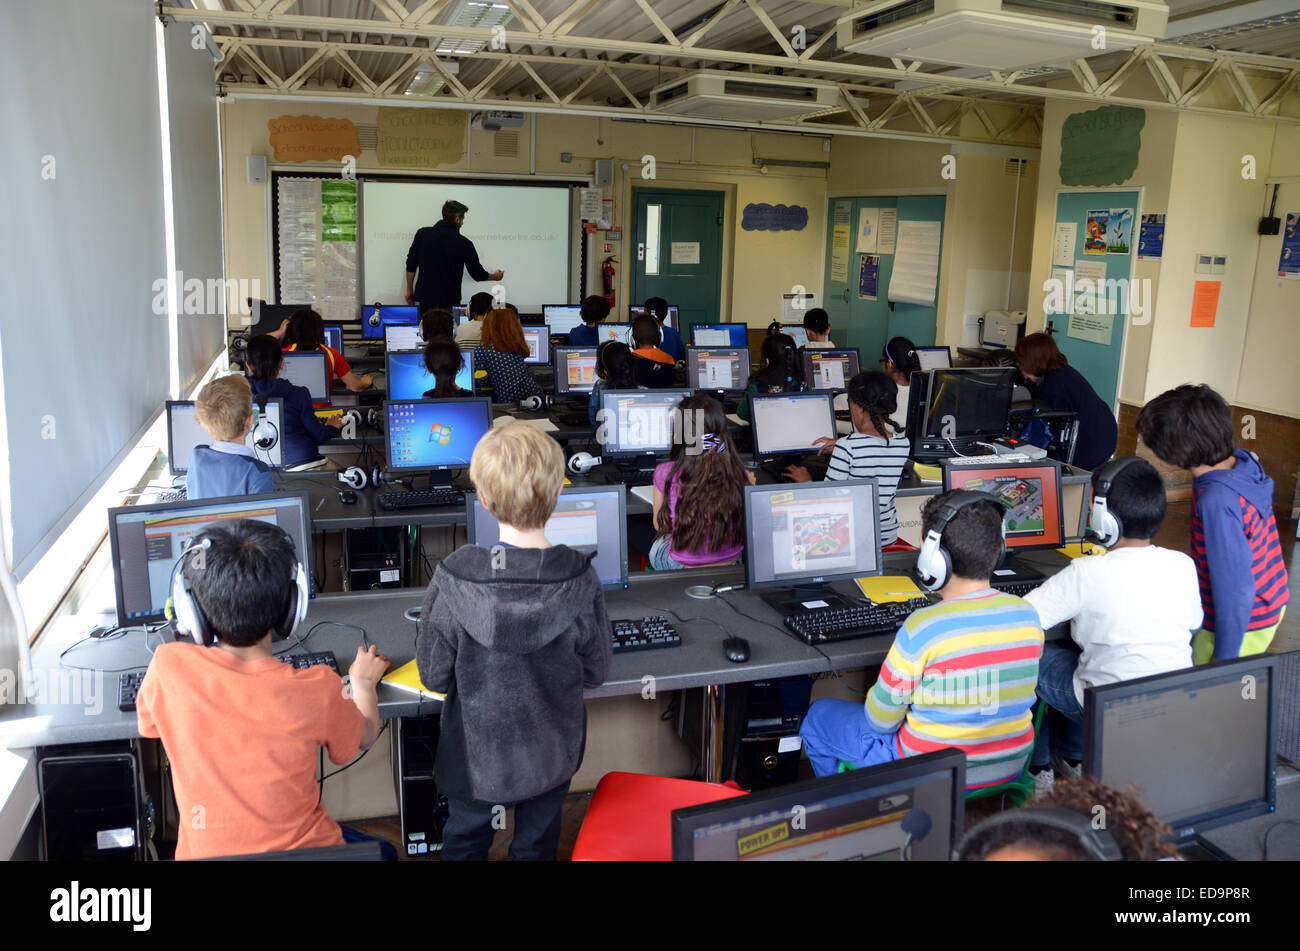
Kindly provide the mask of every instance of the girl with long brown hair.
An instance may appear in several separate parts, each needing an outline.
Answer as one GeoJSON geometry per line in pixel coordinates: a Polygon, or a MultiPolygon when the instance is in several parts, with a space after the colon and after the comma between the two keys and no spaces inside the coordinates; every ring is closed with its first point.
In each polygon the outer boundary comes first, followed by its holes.
{"type": "Polygon", "coordinates": [[[493,402],[504,403],[516,402],[526,397],[538,394],[540,390],[524,362],[530,351],[524,337],[519,318],[508,308],[495,308],[484,319],[480,344],[473,349],[474,371],[484,370],[493,392],[493,402]]]}

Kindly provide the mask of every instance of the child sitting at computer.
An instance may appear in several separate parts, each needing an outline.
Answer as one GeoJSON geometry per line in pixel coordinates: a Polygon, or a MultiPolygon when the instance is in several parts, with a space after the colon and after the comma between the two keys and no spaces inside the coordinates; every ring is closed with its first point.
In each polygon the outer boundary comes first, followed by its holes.
{"type": "Polygon", "coordinates": [[[798,349],[792,337],[783,333],[775,333],[765,338],[760,351],[761,368],[752,375],[737,409],[738,417],[750,421],[749,397],[756,394],[799,392],[805,389],[798,349]]]}
{"type": "Polygon", "coordinates": [[[449,817],[443,833],[442,860],[487,860],[498,816],[513,804],[511,860],[555,860],[563,804],[572,777],[581,763],[586,732],[583,690],[603,683],[611,660],[611,629],[600,581],[587,556],[565,545],[552,546],[544,534],[564,481],[563,455],[556,440],[529,425],[515,422],[489,431],[476,445],[469,472],[481,503],[500,525],[500,543],[491,549],[467,544],[448,555],[437,567],[424,599],[415,649],[420,677],[426,688],[446,693],[435,765],[439,790],[449,798],[449,817]]]}
{"type": "Polygon", "coordinates": [[[806,348],[811,349],[829,349],[835,346],[829,335],[830,325],[828,312],[822,308],[812,308],[804,315],[803,325],[808,341],[806,348]]]}
{"type": "MultiPolygon", "coordinates": [[[[863,371],[849,380],[847,391],[854,432],[837,440],[820,436],[816,441],[822,454],[831,454],[825,480],[876,478],[879,497],[879,528],[882,545],[893,544],[897,539],[898,523],[895,505],[896,491],[910,452],[910,444],[907,438],[899,434],[901,428],[891,417],[896,411],[896,386],[888,376],[878,371],[863,371]]],[[[785,468],[784,475],[796,482],[809,482],[812,476],[806,467],[794,465],[785,468]]]]}
{"type": "Polygon", "coordinates": [[[284,400],[284,431],[282,435],[285,467],[298,469],[323,464],[324,460],[319,451],[319,445],[340,435],[341,429],[339,425],[322,422],[315,414],[310,393],[305,387],[297,386],[277,377],[283,366],[283,355],[278,342],[270,335],[261,335],[249,341],[245,358],[250,387],[254,393],[284,400]]]}
{"type": "Polygon", "coordinates": [[[195,402],[195,418],[212,440],[210,445],[193,447],[186,477],[186,495],[189,500],[271,492],[273,488],[271,469],[246,445],[245,440],[254,425],[251,391],[246,380],[237,374],[212,379],[202,388],[195,402]]]}
{"type": "Polygon", "coordinates": [[[659,325],[661,340],[659,347],[676,361],[685,360],[686,355],[685,347],[681,335],[667,321],[669,314],[669,305],[666,299],[659,297],[651,297],[644,302],[644,312],[655,318],[659,325]]]}
{"type": "Polygon", "coordinates": [[[589,400],[589,417],[593,428],[599,424],[598,415],[601,409],[602,394],[605,389],[639,389],[644,388],[636,381],[632,353],[628,346],[619,341],[605,341],[597,348],[596,369],[596,379],[589,400]]]}
{"type": "Polygon", "coordinates": [[[649,389],[672,387],[676,381],[675,359],[659,347],[661,340],[661,329],[656,319],[648,314],[636,318],[632,325],[632,336],[635,347],[632,351],[634,371],[638,383],[649,389]]]}
{"type": "Polygon", "coordinates": [[[1166,514],[1165,487],[1156,469],[1144,460],[1129,456],[1109,463],[1093,475],[1094,517],[1091,529],[1110,550],[1104,557],[1079,557],[1027,595],[1044,630],[1070,620],[1072,641],[1044,645],[1036,693],[1050,708],[1037,735],[1030,767],[1040,791],[1050,788],[1058,772],[1077,776],[1082,755],[1083,696],[1085,688],[1169,672],[1191,666],[1190,636],[1203,622],[1195,564],[1187,555],[1151,544],[1166,514]]]}
{"type": "Polygon", "coordinates": [[[1253,453],[1234,447],[1234,428],[1231,409],[1218,393],[1206,385],[1184,384],[1159,395],[1140,410],[1136,423],[1139,435],[1161,464],[1171,469],[1186,469],[1194,476],[1191,546],[1202,593],[1204,625],[1193,638],[1193,660],[1197,664],[1266,652],[1281,624],[1289,597],[1289,581],[1272,506],[1274,484],[1253,453]]]}
{"type": "Polygon", "coordinates": [[[483,320],[493,307],[493,296],[487,292],[476,292],[471,298],[467,308],[468,320],[455,328],[455,340],[463,348],[471,349],[480,342],[483,326],[483,320]]]}
{"type": "Polygon", "coordinates": [[[433,338],[426,344],[423,353],[424,364],[427,370],[435,379],[436,383],[434,387],[424,392],[423,397],[429,399],[456,397],[472,397],[472,392],[459,388],[455,379],[464,367],[464,358],[461,350],[452,340],[445,338],[433,338]]]}
{"type": "Polygon", "coordinates": [[[881,362],[882,369],[895,383],[897,387],[896,404],[901,417],[905,420],[910,396],[911,373],[920,371],[920,363],[916,347],[907,337],[895,336],[886,343],[881,362]]]}
{"type": "Polygon", "coordinates": [[[454,339],[455,327],[455,321],[452,313],[449,309],[440,307],[432,307],[423,312],[420,319],[421,339],[426,342],[441,338],[450,340],[454,339]]]}
{"type": "Polygon", "coordinates": [[[656,466],[653,478],[653,525],[657,532],[648,554],[649,563],[655,571],[736,563],[744,548],[744,485],[755,483],[755,475],[746,469],[728,432],[724,408],[717,400],[703,394],[686,398],[678,405],[683,431],[693,436],[689,445],[685,439],[675,439],[669,460],[656,466]]]}
{"type": "Polygon", "coordinates": [[[475,372],[483,370],[492,389],[494,402],[503,403],[515,402],[539,393],[540,388],[529,372],[525,359],[530,353],[518,316],[510,309],[496,308],[489,312],[483,322],[481,342],[473,350],[475,372]]]}
{"type": "Polygon", "coordinates": [[[864,705],[831,697],[814,701],[800,730],[807,755],[818,777],[833,774],[842,760],[860,768],[952,746],[967,753],[967,788],[996,785],[1018,775],[1033,744],[1031,708],[1044,635],[1033,607],[1019,597],[991,589],[990,578],[1003,546],[1003,506],[986,493],[953,490],[930,499],[922,511],[922,529],[926,542],[918,561],[918,574],[941,593],[942,602],[913,611],[899,630],[864,705]]]}
{"type": "MultiPolygon", "coordinates": [[[[339,845],[345,841],[339,827],[320,805],[317,783],[318,751],[323,745],[333,763],[342,765],[375,742],[381,730],[376,687],[389,662],[373,648],[359,648],[350,668],[348,692],[337,674],[322,665],[299,671],[272,655],[272,637],[286,637],[300,615],[299,563],[291,540],[280,527],[249,519],[237,519],[206,528],[195,537],[182,563],[183,583],[195,605],[198,630],[185,629],[203,644],[175,642],[157,646],[137,698],[138,729],[142,736],[161,739],[170,760],[179,814],[177,860],[339,845]]],[[[182,627],[192,622],[181,608],[177,613],[182,627]]]]}
{"type": "Polygon", "coordinates": [[[313,310],[305,308],[297,311],[290,317],[286,330],[283,349],[288,352],[310,352],[318,350],[325,352],[330,369],[330,380],[339,379],[350,391],[357,392],[373,386],[373,377],[367,374],[359,378],[352,372],[351,367],[340,351],[326,345],[323,318],[313,310]]]}
{"type": "Polygon", "coordinates": [[[580,316],[583,323],[571,330],[568,336],[570,346],[596,346],[599,341],[597,325],[608,317],[612,307],[605,297],[594,295],[584,299],[580,306],[580,316]]]}

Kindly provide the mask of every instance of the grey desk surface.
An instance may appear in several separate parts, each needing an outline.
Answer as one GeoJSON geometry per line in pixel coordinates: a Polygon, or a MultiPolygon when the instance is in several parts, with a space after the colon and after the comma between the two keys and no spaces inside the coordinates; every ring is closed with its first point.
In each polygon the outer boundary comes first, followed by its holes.
{"type": "MultiPolygon", "coordinates": [[[[856,669],[881,664],[892,642],[892,636],[857,639],[815,650],[786,633],[779,615],[754,591],[735,591],[707,601],[689,598],[684,591],[690,584],[743,584],[743,570],[736,568],[633,575],[628,590],[608,592],[607,603],[611,618],[635,618],[668,612],[684,643],[679,647],[615,655],[606,683],[586,692],[590,698],[638,694],[651,676],[657,691],[856,669]],[[720,642],[731,635],[747,638],[751,646],[750,660],[739,664],[726,660],[720,642]]],[[[130,738],[136,735],[135,715],[116,710],[118,670],[147,666],[152,650],[171,629],[148,636],[138,631],[107,641],[89,641],[76,645],[60,663],[59,654],[82,639],[85,627],[68,624],[47,634],[32,654],[37,678],[62,687],[48,699],[76,700],[0,708],[0,744],[18,748],[130,738]]],[[[359,632],[341,624],[361,626],[396,668],[414,658],[416,626],[402,615],[422,601],[422,588],[322,596],[313,600],[301,632],[309,635],[298,651],[333,651],[341,669],[348,667],[361,642],[359,632]]],[[[439,705],[381,685],[379,710],[384,718],[435,712],[439,705]]],[[[900,573],[910,569],[914,555],[887,554],[885,571],[900,573]]],[[[1037,552],[1038,565],[1049,570],[1065,562],[1063,555],[1037,552]]],[[[842,593],[854,595],[852,582],[834,585],[842,593]]],[[[1064,628],[1057,628],[1049,636],[1065,636],[1064,628]]]]}
{"type": "MultiPolygon", "coordinates": [[[[1288,775],[1278,775],[1276,811],[1247,820],[1231,824],[1203,833],[1203,837],[1240,861],[1262,861],[1265,837],[1278,823],[1300,820],[1300,775],[1288,770],[1288,775]]],[[[1269,840],[1269,860],[1300,860],[1300,825],[1277,829],[1269,840]]]]}

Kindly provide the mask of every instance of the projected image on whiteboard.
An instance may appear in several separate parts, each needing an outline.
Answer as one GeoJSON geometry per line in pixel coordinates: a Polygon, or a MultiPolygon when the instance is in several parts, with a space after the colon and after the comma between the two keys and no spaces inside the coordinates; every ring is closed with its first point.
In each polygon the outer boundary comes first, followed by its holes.
{"type": "MultiPolygon", "coordinates": [[[[437,224],[444,201],[455,200],[469,207],[460,233],[473,242],[481,265],[488,271],[503,270],[507,299],[526,312],[540,312],[542,305],[569,300],[568,279],[570,272],[570,195],[568,187],[459,184],[443,182],[361,182],[363,286],[362,301],[404,304],[406,256],[417,230],[437,224]]],[[[491,283],[481,283],[462,273],[461,303],[480,291],[490,291],[491,283]]]]}

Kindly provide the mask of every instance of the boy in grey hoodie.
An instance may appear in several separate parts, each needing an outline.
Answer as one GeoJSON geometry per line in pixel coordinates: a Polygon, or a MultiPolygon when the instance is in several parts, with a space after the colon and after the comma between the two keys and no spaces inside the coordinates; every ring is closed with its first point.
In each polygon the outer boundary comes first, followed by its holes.
{"type": "Polygon", "coordinates": [[[611,630],[600,583],[588,557],[564,545],[551,546],[543,533],[563,484],[563,456],[556,441],[532,426],[516,423],[490,431],[476,446],[469,471],[480,501],[500,524],[500,544],[492,549],[466,545],[442,560],[425,595],[415,652],[422,683],[431,690],[445,693],[435,770],[441,792],[448,797],[449,811],[442,849],[443,860],[486,860],[495,829],[501,827],[506,809],[513,805],[515,826],[509,854],[511,860],[555,860],[563,801],[583,755],[587,725],[582,689],[603,683],[611,658],[611,630]]]}

